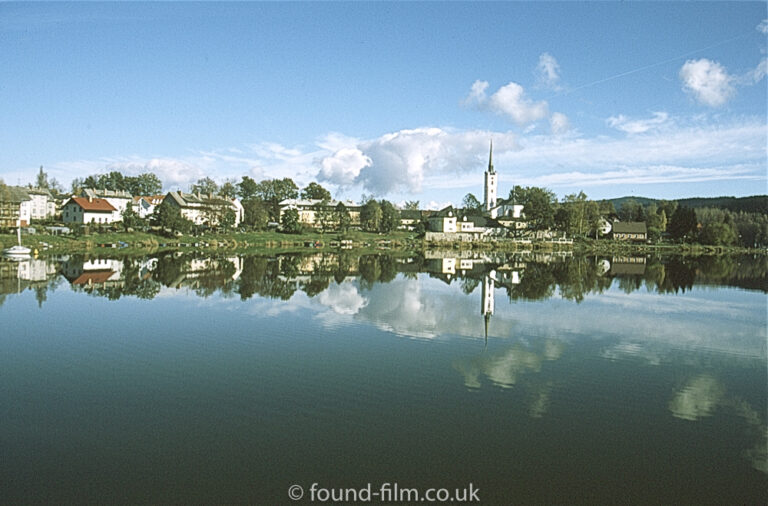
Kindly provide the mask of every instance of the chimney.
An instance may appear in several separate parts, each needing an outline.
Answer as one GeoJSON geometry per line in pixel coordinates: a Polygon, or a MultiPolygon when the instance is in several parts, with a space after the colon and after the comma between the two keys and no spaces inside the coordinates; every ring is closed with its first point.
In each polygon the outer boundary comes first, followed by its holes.
{"type": "Polygon", "coordinates": [[[93,202],[93,198],[90,194],[88,197],[88,201],[92,203],[93,202]]]}

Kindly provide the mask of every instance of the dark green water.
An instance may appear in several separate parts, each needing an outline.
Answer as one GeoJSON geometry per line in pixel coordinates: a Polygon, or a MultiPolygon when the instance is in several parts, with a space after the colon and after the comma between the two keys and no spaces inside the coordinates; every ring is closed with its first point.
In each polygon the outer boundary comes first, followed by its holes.
{"type": "Polygon", "coordinates": [[[290,485],[301,485],[306,495],[297,504],[309,504],[309,486],[346,489],[397,483],[400,488],[476,488],[482,504],[768,503],[768,453],[766,345],[766,269],[765,259],[628,259],[523,257],[468,259],[335,255],[300,257],[193,258],[168,255],[152,259],[114,260],[76,258],[0,264],[0,497],[2,503],[216,503],[287,504],[290,485]]]}

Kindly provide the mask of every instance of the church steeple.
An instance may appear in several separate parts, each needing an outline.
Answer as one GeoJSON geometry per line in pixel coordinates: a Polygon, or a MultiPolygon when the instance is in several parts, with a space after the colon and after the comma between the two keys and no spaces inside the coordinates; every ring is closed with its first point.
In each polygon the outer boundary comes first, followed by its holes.
{"type": "Polygon", "coordinates": [[[489,163],[488,166],[488,172],[492,174],[495,173],[492,157],[493,153],[492,152],[493,148],[492,144],[492,140],[491,138],[490,145],[489,163]]]}
{"type": "Polygon", "coordinates": [[[490,148],[489,161],[488,168],[485,173],[484,190],[484,207],[485,211],[490,217],[495,219],[497,216],[497,175],[494,170],[492,156],[492,141],[491,139],[490,148]]]}

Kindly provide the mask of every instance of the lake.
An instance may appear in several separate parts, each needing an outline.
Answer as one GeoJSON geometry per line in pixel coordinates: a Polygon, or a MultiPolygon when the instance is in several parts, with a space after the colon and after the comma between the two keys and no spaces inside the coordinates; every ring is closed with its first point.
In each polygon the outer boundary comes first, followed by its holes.
{"type": "Polygon", "coordinates": [[[394,489],[445,489],[447,495],[471,487],[483,504],[580,503],[693,503],[768,504],[768,374],[766,368],[766,304],[768,262],[765,257],[575,257],[567,253],[487,254],[446,250],[411,257],[385,253],[360,256],[342,251],[322,254],[265,256],[159,254],[142,258],[68,257],[0,263],[0,446],[0,499],[5,503],[224,503],[287,504],[301,492],[299,503],[321,502],[340,489],[373,490],[372,503],[397,499],[383,494],[394,489]]]}

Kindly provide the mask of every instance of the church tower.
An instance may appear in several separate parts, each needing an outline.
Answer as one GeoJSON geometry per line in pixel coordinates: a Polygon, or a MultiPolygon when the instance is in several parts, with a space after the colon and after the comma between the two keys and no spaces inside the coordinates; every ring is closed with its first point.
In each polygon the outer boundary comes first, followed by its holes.
{"type": "Polygon", "coordinates": [[[492,159],[492,142],[491,140],[490,149],[489,162],[487,171],[485,172],[484,189],[484,203],[485,211],[489,214],[491,218],[496,218],[497,212],[496,206],[497,198],[497,182],[498,184],[497,175],[494,169],[492,159]]]}
{"type": "Polygon", "coordinates": [[[487,341],[488,327],[490,319],[494,312],[495,300],[495,278],[496,274],[495,270],[492,270],[484,276],[482,288],[481,303],[481,313],[484,317],[485,329],[485,337],[487,341]]]}

